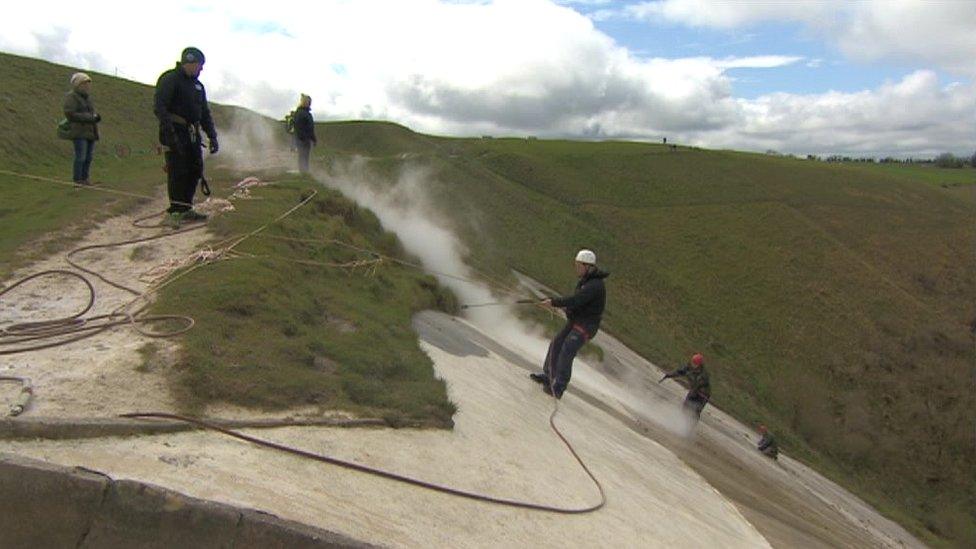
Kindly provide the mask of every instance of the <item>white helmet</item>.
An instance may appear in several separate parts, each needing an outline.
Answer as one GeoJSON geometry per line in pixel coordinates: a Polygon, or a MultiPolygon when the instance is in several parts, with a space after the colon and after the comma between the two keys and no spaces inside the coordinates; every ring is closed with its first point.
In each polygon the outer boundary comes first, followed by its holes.
{"type": "Polygon", "coordinates": [[[594,252],[590,250],[586,249],[581,249],[576,256],[575,261],[586,264],[591,265],[596,265],[596,256],[594,252]]]}

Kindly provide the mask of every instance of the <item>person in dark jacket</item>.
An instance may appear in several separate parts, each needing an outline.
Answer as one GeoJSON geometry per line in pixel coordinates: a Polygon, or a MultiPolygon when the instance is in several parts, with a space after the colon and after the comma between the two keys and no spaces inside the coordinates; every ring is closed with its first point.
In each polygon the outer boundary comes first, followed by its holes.
{"type": "Polygon", "coordinates": [[[310,150],[313,145],[317,144],[314,125],[314,121],[310,110],[311,102],[310,96],[302,94],[300,99],[300,103],[293,116],[295,133],[295,142],[298,152],[298,157],[299,171],[306,175],[309,171],[309,160],[310,150]]]}
{"type": "Polygon", "coordinates": [[[63,102],[63,112],[69,127],[66,135],[62,136],[73,141],[74,151],[73,174],[72,180],[79,185],[91,185],[90,176],[90,167],[92,163],[95,143],[99,138],[98,125],[101,119],[100,114],[96,113],[91,97],[91,79],[87,74],[79,72],[72,75],[70,79],[71,90],[65,96],[63,102]]]}
{"type": "Polygon", "coordinates": [[[599,269],[596,264],[596,257],[593,251],[583,249],[578,252],[575,259],[575,269],[579,279],[573,296],[549,298],[542,302],[552,306],[565,309],[567,320],[566,325],[555,337],[551,343],[544,363],[543,372],[529,374],[534,381],[541,383],[545,392],[559,399],[566,389],[571,378],[573,361],[580,348],[597,334],[606,302],[606,293],[604,279],[610,274],[599,269]]]}
{"type": "Polygon", "coordinates": [[[681,377],[687,377],[690,384],[689,390],[683,404],[684,409],[697,421],[710,398],[710,385],[709,376],[704,364],[704,356],[700,353],[696,353],[691,358],[690,363],[667,374],[658,383],[670,378],[681,377]]]}
{"type": "Polygon", "coordinates": [[[761,438],[758,443],[757,448],[762,454],[775,460],[778,460],[778,446],[774,438],[765,425],[759,425],[758,428],[761,438]]]}
{"type": "Polygon", "coordinates": [[[203,53],[198,48],[188,47],[182,52],[180,61],[175,68],[164,72],[157,81],[154,102],[154,112],[159,121],[159,140],[165,151],[169,201],[167,224],[177,228],[182,221],[203,221],[207,216],[192,210],[193,198],[198,184],[203,176],[203,168],[201,130],[208,136],[210,154],[216,154],[218,150],[217,134],[208,103],[204,86],[198,79],[205,61],[203,53]]]}

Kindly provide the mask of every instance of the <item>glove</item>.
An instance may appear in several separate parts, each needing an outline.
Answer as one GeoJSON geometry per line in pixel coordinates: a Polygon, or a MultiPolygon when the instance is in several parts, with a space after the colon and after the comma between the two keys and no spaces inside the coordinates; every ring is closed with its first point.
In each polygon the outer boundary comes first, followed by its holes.
{"type": "Polygon", "coordinates": [[[219,149],[219,145],[215,135],[209,138],[209,149],[208,149],[210,154],[216,154],[219,149]]]}
{"type": "Polygon", "coordinates": [[[93,117],[94,122],[99,123],[102,119],[101,115],[97,113],[95,113],[93,117]]]}

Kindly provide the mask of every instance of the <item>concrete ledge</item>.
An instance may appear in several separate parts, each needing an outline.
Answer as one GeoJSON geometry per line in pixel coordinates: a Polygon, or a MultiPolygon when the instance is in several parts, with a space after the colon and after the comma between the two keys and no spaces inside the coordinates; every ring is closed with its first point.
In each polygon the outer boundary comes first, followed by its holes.
{"type": "Polygon", "coordinates": [[[354,545],[355,542],[344,536],[292,521],[285,520],[273,515],[258,511],[244,510],[238,527],[236,540],[238,546],[268,549],[308,549],[324,547],[373,547],[365,544],[354,545]]]}
{"type": "Polygon", "coordinates": [[[186,497],[175,492],[129,480],[119,480],[110,483],[110,488],[94,518],[92,526],[84,542],[84,547],[141,547],[145,548],[192,547],[230,547],[241,514],[229,506],[186,497]]]}
{"type": "Polygon", "coordinates": [[[172,547],[359,548],[374,547],[342,535],[298,523],[257,511],[190,497],[171,490],[133,480],[115,480],[99,472],[61,466],[8,454],[0,454],[0,547],[168,548],[172,547]]]}
{"type": "Polygon", "coordinates": [[[0,547],[75,547],[83,540],[91,525],[94,513],[101,505],[111,481],[107,476],[83,470],[63,467],[7,454],[0,454],[0,547]]]}
{"type": "MultiPolygon", "coordinates": [[[[144,420],[120,418],[80,418],[25,417],[0,419],[0,439],[12,440],[21,439],[72,439],[169,433],[201,429],[199,427],[185,422],[164,420],[144,420]]],[[[207,420],[222,427],[233,429],[250,428],[269,428],[299,426],[360,427],[391,427],[390,423],[383,419],[369,418],[344,419],[339,418],[321,418],[315,419],[224,420],[220,419],[207,420]]]]}

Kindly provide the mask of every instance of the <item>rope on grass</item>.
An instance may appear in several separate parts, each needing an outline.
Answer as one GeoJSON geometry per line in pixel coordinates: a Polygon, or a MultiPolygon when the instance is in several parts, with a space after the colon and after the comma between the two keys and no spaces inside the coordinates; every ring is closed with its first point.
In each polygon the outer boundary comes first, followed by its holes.
{"type": "MultiPolygon", "coordinates": [[[[96,278],[113,287],[131,294],[135,297],[107,314],[84,317],[94,306],[96,298],[95,288],[87,278],[73,271],[61,270],[49,270],[27,276],[0,290],[0,300],[16,288],[42,277],[69,276],[79,279],[85,284],[88,293],[87,304],[79,311],[68,316],[44,321],[23,322],[0,328],[0,355],[10,355],[56,347],[91,337],[114,327],[127,324],[143,335],[154,338],[178,336],[189,331],[195,322],[192,317],[181,315],[143,315],[149,304],[149,297],[176,280],[203,266],[222,259],[231,258],[234,247],[290,215],[309,202],[318,194],[313,189],[297,205],[241,237],[235,237],[227,247],[204,253],[196,252],[178,262],[185,270],[175,276],[169,276],[178,269],[163,268],[168,279],[162,280],[158,278],[145,290],[141,292],[110,279],[98,272],[82,265],[73,257],[82,252],[147,242],[205,228],[203,224],[150,236],[107,243],[84,246],[70,250],[64,258],[73,268],[96,278]],[[155,332],[143,329],[142,324],[180,322],[181,327],[167,331],[155,332]]],[[[144,221],[147,217],[135,221],[144,221]]]]}

